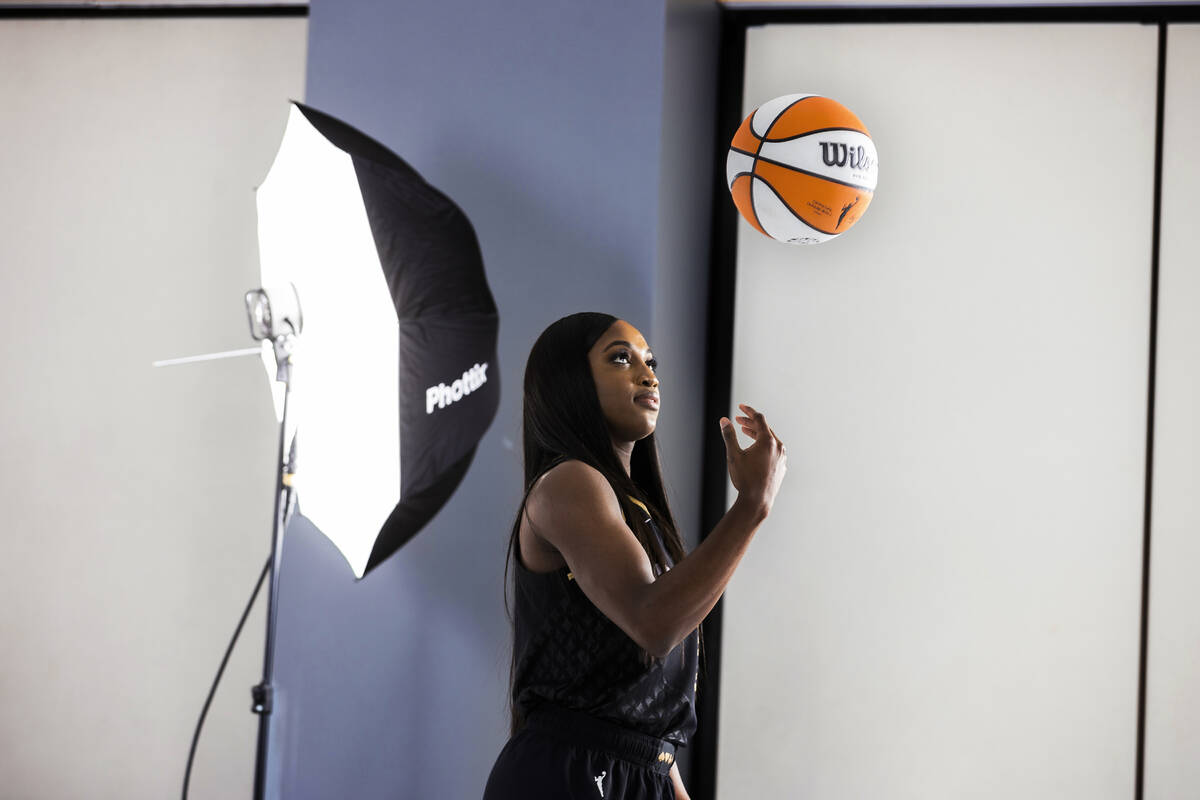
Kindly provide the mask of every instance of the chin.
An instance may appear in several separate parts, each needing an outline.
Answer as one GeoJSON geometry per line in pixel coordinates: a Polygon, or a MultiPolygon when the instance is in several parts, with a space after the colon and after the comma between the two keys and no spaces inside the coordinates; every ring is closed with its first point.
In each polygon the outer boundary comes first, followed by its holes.
{"type": "Polygon", "coordinates": [[[656,429],[656,424],[652,424],[647,427],[644,427],[641,432],[636,438],[639,441],[646,438],[654,433],[656,429]]]}
{"type": "Polygon", "coordinates": [[[644,439],[653,434],[656,429],[656,425],[652,424],[648,425],[644,423],[637,426],[630,426],[623,429],[621,433],[616,435],[619,439],[630,442],[636,442],[644,439]]]}

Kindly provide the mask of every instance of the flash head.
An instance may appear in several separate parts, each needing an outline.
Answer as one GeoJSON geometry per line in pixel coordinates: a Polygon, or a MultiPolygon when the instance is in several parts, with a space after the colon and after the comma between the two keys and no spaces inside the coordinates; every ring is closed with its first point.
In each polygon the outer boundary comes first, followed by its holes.
{"type": "Polygon", "coordinates": [[[297,335],[303,331],[303,317],[296,287],[290,283],[285,286],[263,287],[249,291],[244,295],[252,336],[256,340],[267,340],[276,341],[279,337],[290,334],[297,335]]]}

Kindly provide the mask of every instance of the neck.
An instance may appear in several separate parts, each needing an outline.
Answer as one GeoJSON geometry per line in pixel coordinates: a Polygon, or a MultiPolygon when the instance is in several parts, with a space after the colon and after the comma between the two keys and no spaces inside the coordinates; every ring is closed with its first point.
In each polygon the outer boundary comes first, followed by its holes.
{"type": "Polygon", "coordinates": [[[627,476],[631,476],[631,458],[634,442],[614,442],[614,448],[619,460],[621,463],[627,476]]]}

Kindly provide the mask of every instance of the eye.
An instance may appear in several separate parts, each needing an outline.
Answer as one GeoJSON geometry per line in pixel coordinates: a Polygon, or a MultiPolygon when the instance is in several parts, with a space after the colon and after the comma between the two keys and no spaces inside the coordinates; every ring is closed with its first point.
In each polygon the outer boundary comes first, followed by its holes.
{"type": "MultiPolygon", "coordinates": [[[[631,357],[629,351],[625,350],[618,350],[613,354],[612,361],[615,363],[620,363],[624,364],[629,363],[631,357]]],[[[645,363],[654,371],[657,371],[658,363],[657,359],[652,358],[645,363]]]]}

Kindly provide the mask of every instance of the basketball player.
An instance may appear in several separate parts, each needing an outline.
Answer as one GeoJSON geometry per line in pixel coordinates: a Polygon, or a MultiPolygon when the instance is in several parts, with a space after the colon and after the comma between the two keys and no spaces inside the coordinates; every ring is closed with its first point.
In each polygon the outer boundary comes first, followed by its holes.
{"type": "Polygon", "coordinates": [[[607,314],[578,313],[553,322],[538,338],[528,359],[524,383],[524,496],[509,541],[509,558],[514,559],[514,649],[510,676],[511,730],[487,781],[483,800],[688,799],[674,759],[677,749],[686,745],[696,726],[694,701],[699,679],[700,624],[721,596],[755,532],[769,512],[786,470],[786,450],[759,412],[746,405],[736,420],[755,444],[742,451],[731,421],[721,418],[730,477],[739,497],[702,544],[686,556],[663,490],[654,434],[659,411],[657,364],[638,329],[607,314]]]}

